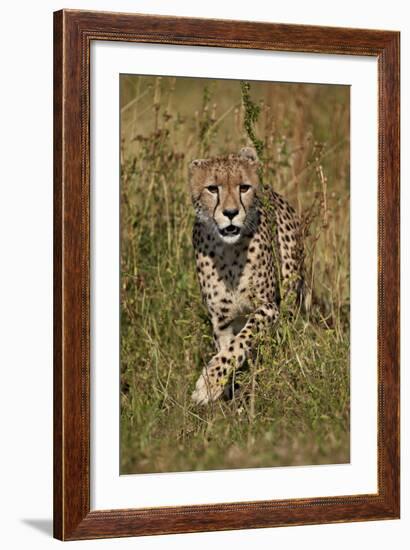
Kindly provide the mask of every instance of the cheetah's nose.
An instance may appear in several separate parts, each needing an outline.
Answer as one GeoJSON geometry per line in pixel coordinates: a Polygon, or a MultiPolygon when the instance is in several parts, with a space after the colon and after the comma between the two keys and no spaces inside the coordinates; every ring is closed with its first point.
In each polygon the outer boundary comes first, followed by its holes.
{"type": "Polygon", "coordinates": [[[232,221],[235,216],[239,213],[239,210],[237,209],[224,209],[223,212],[224,216],[228,217],[228,218],[232,221]]]}

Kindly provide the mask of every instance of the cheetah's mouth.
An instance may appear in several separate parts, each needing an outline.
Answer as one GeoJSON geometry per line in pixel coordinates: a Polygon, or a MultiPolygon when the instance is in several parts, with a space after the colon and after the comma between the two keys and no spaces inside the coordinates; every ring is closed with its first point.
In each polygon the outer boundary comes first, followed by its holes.
{"type": "Polygon", "coordinates": [[[241,230],[240,228],[232,224],[222,229],[219,229],[219,233],[224,237],[231,237],[238,236],[241,230]]]}

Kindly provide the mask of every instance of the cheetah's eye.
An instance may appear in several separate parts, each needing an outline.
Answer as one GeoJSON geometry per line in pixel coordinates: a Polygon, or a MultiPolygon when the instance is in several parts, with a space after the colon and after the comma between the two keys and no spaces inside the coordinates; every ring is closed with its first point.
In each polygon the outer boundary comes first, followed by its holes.
{"type": "Polygon", "coordinates": [[[218,186],[216,185],[209,185],[211,186],[207,186],[207,190],[212,193],[214,194],[218,193],[218,186]]]}
{"type": "Polygon", "coordinates": [[[241,184],[240,187],[240,191],[241,193],[245,193],[252,187],[249,185],[245,184],[241,184]]]}

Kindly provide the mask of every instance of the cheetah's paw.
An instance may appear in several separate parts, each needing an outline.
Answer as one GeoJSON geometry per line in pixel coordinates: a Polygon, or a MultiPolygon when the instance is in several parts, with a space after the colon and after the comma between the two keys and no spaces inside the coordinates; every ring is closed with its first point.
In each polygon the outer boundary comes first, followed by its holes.
{"type": "Polygon", "coordinates": [[[194,403],[198,405],[205,405],[218,399],[222,395],[223,391],[223,386],[217,379],[215,373],[205,368],[196,383],[196,386],[191,398],[194,403]]]}

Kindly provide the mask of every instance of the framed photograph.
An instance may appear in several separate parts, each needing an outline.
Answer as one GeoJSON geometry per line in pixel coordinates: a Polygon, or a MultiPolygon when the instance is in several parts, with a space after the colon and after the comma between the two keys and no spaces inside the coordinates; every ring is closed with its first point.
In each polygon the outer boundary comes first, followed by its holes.
{"type": "Polygon", "coordinates": [[[67,540],[389,519],[400,517],[399,441],[399,32],[65,10],[54,13],[54,535],[67,540]]]}

